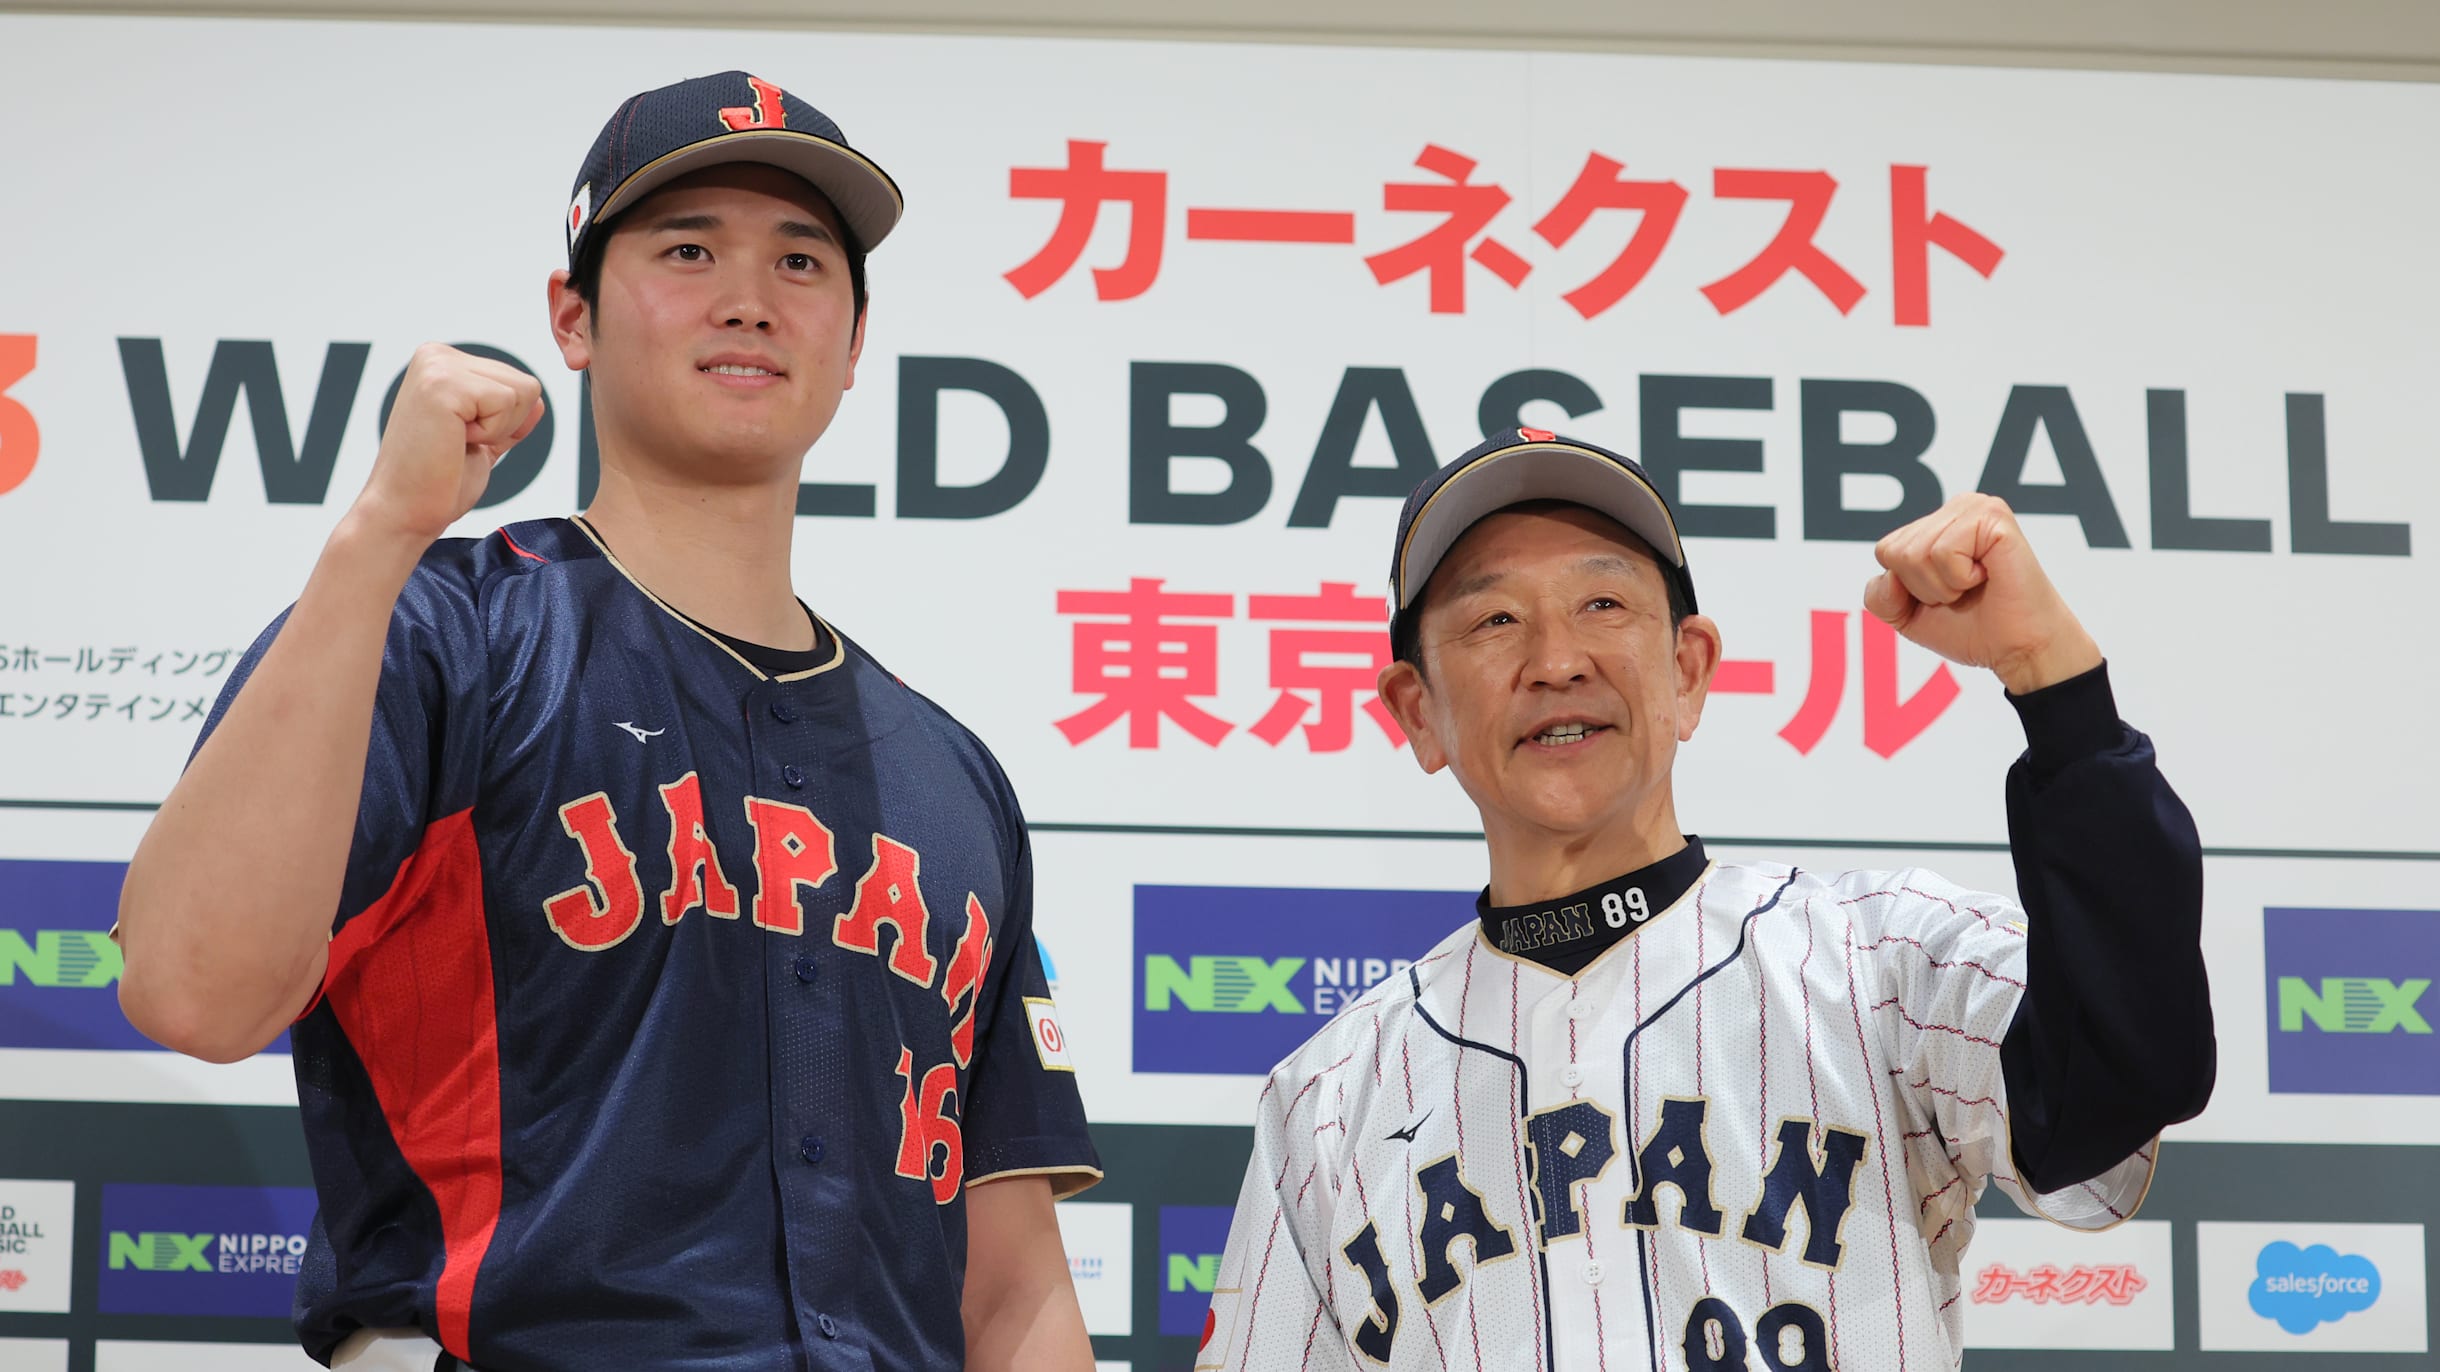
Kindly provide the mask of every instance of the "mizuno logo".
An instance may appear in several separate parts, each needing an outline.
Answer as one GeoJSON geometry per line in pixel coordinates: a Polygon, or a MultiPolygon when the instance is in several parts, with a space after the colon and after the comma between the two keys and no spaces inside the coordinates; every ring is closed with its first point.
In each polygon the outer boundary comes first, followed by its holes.
{"type": "Polygon", "coordinates": [[[666,728],[648,731],[630,722],[615,722],[615,726],[631,734],[640,743],[666,733],[666,728]]]}
{"type": "Polygon", "coordinates": [[[1416,1141],[1417,1134],[1421,1126],[1430,1116],[1432,1112],[1427,1111],[1425,1115],[1403,1130],[1392,1132],[1385,1141],[1400,1140],[1412,1143],[1416,1141]]]}

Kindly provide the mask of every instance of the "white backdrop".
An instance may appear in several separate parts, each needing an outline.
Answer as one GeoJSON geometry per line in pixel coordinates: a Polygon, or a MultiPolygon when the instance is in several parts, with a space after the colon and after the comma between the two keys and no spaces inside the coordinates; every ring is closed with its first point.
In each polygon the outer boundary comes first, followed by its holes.
{"type": "MultiPolygon", "coordinates": [[[[1685,435],[1760,441],[1760,470],[1689,471],[1683,501],[1773,510],[1774,537],[1693,539],[1696,581],[1736,660],[1771,663],[1771,689],[1719,695],[1679,771],[1680,817],[1727,852],[1829,865],[1933,865],[1962,881],[2012,891],[2005,853],[1913,847],[2004,840],[2000,778],[2021,742],[1995,683],[1961,673],[1962,696],[1887,757],[1866,746],[1868,668],[1857,611],[1868,546],[1805,538],[1804,382],[1893,381],[1923,396],[1937,425],[1924,462],[1947,494],[1978,482],[2009,404],[2064,387],[2131,548],[2094,548],[2075,517],[2029,516],[2042,557],[2109,653],[2124,712],[2151,734],[2210,846],[2209,939],[2224,1055],[2218,1098],[2188,1138],[2423,1142],[2440,1129],[2434,1097],[2274,1097],[2266,1090],[2262,912],[2268,906],[2427,908],[2440,810],[2428,791],[2439,468],[2432,462],[2440,191],[2416,169],[2440,128],[2440,90],[2405,85],[1564,55],[717,32],[7,18],[0,21],[0,336],[34,339],[34,366],[5,389],[40,432],[32,467],[1,412],[0,549],[0,800],[155,801],[194,737],[185,701],[217,690],[209,654],[243,645],[292,595],[374,453],[380,395],[423,339],[488,343],[542,371],[556,409],[555,442],[532,484],[460,531],[574,508],[577,381],[557,366],[541,306],[576,162],[619,98],[684,76],[743,65],[820,105],[907,188],[908,219],[872,261],[873,325],[859,382],[806,478],[875,486],[878,517],[803,520],[796,569],[806,598],[993,745],[1039,823],[1041,924],[1094,1117],[1152,1123],[1244,1123],[1253,1078],[1133,1072],[1137,884],[1470,889],[1483,879],[1479,847],[1457,840],[1073,833],[1089,825],[1466,832],[1475,818],[1446,778],[1424,779],[1362,714],[1344,748],[1254,736],[1277,695],[1254,595],[1380,594],[1395,499],[1347,497],[1323,529],[1288,524],[1348,368],[1398,369],[1439,458],[1470,445],[1484,388],[1524,368],[1567,372],[1600,399],[1578,419],[1538,402],[1526,419],[1638,452],[1646,377],[1768,378],[1769,408],[1686,411],[1685,435]],[[304,437],[331,343],[370,345],[323,502],[270,504],[242,399],[206,499],[156,499],[133,412],[125,339],[157,340],[179,445],[191,441],[207,372],[228,341],[270,342],[293,441],[304,437]],[[898,518],[899,358],[983,358],[1024,378],[1049,421],[1046,473],[1015,508],[978,521],[898,518]],[[1130,523],[1130,369],[1140,363],[1222,363],[1260,383],[1272,495],[1242,523],[1130,523]],[[1058,593],[1121,590],[1140,577],[1232,599],[1214,629],[1216,688],[1190,702],[1232,728],[1213,746],[1168,721],[1139,749],[1122,721],[1077,744],[1055,727],[1098,699],[1072,689],[1077,625],[1058,593]],[[1167,174],[1161,267],[1140,295],[1100,300],[1092,273],[1128,258],[1128,210],[1109,205],[1075,267],[1029,299],[1005,278],[1049,241],[1060,205],[1011,195],[1012,169],[1065,167],[1070,139],[1106,143],[1110,168],[1167,174]],[[1366,265],[1439,221],[1385,204],[1385,185],[1448,183],[1415,163],[1429,145],[1460,154],[1512,198],[1486,227],[1522,270],[1464,266],[1463,311],[1433,310],[1425,272],[1382,283],[1366,265]],[[1595,153],[1688,193],[1673,233],[1636,289],[1589,320],[1563,300],[1635,237],[1632,211],[1600,210],[1562,247],[1535,231],[1595,153]],[[1720,171],[1825,172],[1838,186],[1813,242],[1863,289],[1847,313],[1795,273],[1725,314],[1705,293],[1771,241],[1787,203],[1719,194],[1720,171]],[[1929,202],[2005,252],[1989,278],[1932,247],[1928,326],[1898,323],[1891,194],[1896,167],[1925,167],[1929,202]],[[2193,515],[2268,521],[2265,553],[2159,547],[2150,390],[2184,392],[2193,515]],[[2328,518],[2391,530],[2330,535],[2291,513],[2290,394],[2323,397],[2328,518]],[[1353,243],[1232,243],[1194,234],[1197,208],[1346,214],[1353,243]],[[1840,611],[1845,690],[1802,751],[1782,735],[1808,695],[1815,613],[1840,611]],[[2409,555],[2301,551],[2331,542],[2408,544],[2409,555]],[[1759,839],[1855,842],[1794,851],[1759,839]]],[[[0,1049],[10,1096],[288,1100],[284,1060],[212,1069],[154,1054],[0,1049]]],[[[126,858],[141,814],[0,808],[0,858],[126,858]]],[[[944,482],[982,481],[1010,439],[988,402],[953,392],[939,411],[944,482]]],[[[2079,474],[2056,429],[2034,439],[2023,479],[2039,487],[2079,474]]],[[[1392,466],[1394,422],[1370,413],[1353,451],[1358,466],[1392,466]]],[[[1934,659],[1901,645],[1892,704],[1934,676],[1934,659]]],[[[1218,490],[1220,462],[1180,459],[1180,490],[1218,490]]],[[[1858,477],[1844,498],[1885,509],[1898,483],[1858,477]]],[[[1220,401],[1180,397],[1174,424],[1218,423],[1220,401]]],[[[1858,416],[1829,432],[1877,443],[1891,423],[1858,416]]]]}

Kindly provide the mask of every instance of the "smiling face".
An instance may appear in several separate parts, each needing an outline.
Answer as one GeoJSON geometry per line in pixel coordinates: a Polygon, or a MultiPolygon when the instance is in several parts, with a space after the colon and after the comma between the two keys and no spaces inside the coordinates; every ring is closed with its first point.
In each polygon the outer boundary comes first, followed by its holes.
{"type": "Polygon", "coordinates": [[[1447,766],[1481,811],[1497,852],[1503,833],[1595,844],[1639,835],[1669,852],[1679,841],[1668,787],[1676,746],[1694,734],[1720,646],[1717,629],[1697,615],[1672,628],[1667,580],[1647,546],[1615,521],[1582,506],[1545,504],[1497,512],[1469,528],[1439,564],[1426,587],[1418,633],[1421,664],[1394,663],[1382,674],[1381,689],[1427,773],[1447,766]]]}
{"type": "Polygon", "coordinates": [[[793,478],[804,454],[825,431],[852,381],[862,341],[841,222],[829,202],[804,180],[773,167],[741,163],[712,167],[664,186],[618,217],[604,246],[597,296],[590,306],[568,287],[566,272],[553,274],[551,313],[567,365],[588,370],[604,461],[638,460],[711,484],[748,484],[793,478]]]}

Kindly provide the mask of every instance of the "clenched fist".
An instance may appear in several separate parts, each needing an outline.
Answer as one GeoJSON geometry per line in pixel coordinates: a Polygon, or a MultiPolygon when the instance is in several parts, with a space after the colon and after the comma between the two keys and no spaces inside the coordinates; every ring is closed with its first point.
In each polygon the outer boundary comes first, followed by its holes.
{"type": "Polygon", "coordinates": [[[2085,672],[2101,663],[2101,652],[2044,573],[2007,503],[1986,493],[1966,493],[1882,538],[1874,551],[1885,570],[1867,582],[1864,606],[1907,638],[1957,663],[1993,669],[2011,693],[2023,694],[2085,672]]]}
{"type": "Polygon", "coordinates": [[[539,379],[513,367],[430,342],[418,348],[406,369],[369,478],[356,503],[356,511],[385,530],[429,542],[438,538],[483,495],[493,464],[538,424],[544,411],[539,379]]]}

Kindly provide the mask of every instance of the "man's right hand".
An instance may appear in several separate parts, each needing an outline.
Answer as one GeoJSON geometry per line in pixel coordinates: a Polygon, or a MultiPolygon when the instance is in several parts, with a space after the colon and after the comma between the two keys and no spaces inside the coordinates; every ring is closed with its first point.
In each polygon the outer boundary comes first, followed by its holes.
{"type": "Polygon", "coordinates": [[[543,414],[540,383],[520,370],[439,345],[425,345],[407,366],[367,484],[333,533],[284,625],[166,798],[129,865],[119,901],[124,960],[118,996],[130,1023],[163,1045],[214,1062],[231,1062],[260,1050],[310,1004],[325,975],[334,917],[339,910],[362,797],[386,646],[400,591],[430,546],[483,495],[494,462],[534,428],[543,414]]]}
{"type": "Polygon", "coordinates": [[[437,539],[483,495],[493,464],[533,430],[544,414],[540,380],[516,368],[435,343],[419,346],[405,371],[367,483],[354,510],[384,531],[428,543],[437,539]]]}

